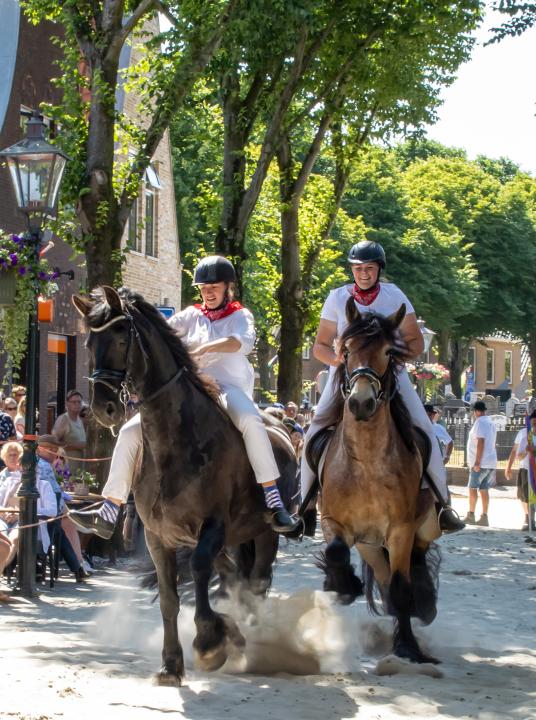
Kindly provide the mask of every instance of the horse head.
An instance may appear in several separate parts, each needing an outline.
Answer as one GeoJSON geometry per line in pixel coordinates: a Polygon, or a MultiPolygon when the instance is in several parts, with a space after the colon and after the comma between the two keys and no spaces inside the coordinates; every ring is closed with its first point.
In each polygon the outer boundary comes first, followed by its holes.
{"type": "Polygon", "coordinates": [[[407,349],[398,330],[406,314],[406,307],[403,303],[398,311],[387,317],[372,313],[360,313],[353,298],[349,297],[346,308],[348,324],[340,339],[343,362],[338,370],[341,389],[348,409],[357,421],[367,421],[373,416],[381,403],[389,400],[391,392],[396,391],[396,365],[400,365],[405,361],[407,349]]]}
{"type": "Polygon", "coordinates": [[[117,291],[110,287],[104,286],[96,288],[89,296],[72,295],[72,302],[84,321],[89,333],[86,346],[90,354],[90,364],[93,369],[90,379],[91,389],[91,408],[98,422],[107,427],[112,428],[123,422],[131,375],[140,359],[134,344],[134,330],[133,321],[126,304],[117,291]]]}

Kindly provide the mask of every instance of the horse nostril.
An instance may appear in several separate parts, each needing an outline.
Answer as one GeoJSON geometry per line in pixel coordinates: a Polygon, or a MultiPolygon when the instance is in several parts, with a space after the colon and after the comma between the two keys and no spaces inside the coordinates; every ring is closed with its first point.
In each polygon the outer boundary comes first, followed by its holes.
{"type": "Polygon", "coordinates": [[[109,401],[106,405],[106,412],[108,416],[113,417],[115,413],[115,404],[109,401]]]}
{"type": "Polygon", "coordinates": [[[376,404],[373,398],[369,398],[364,404],[364,409],[367,415],[372,415],[375,409],[376,404]]]}

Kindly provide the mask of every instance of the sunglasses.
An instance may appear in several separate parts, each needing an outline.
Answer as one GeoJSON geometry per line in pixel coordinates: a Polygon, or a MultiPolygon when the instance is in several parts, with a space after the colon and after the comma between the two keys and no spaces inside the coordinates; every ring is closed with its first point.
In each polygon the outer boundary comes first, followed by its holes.
{"type": "Polygon", "coordinates": [[[16,405],[14,406],[6,406],[6,408],[8,411],[17,410],[17,406],[16,405]]]}

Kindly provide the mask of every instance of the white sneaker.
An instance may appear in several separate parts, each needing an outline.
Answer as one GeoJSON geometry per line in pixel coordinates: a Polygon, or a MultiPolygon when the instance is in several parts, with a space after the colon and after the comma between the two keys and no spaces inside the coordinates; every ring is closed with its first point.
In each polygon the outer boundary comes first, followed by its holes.
{"type": "Polygon", "coordinates": [[[90,564],[85,560],[82,560],[82,566],[85,571],[89,574],[91,575],[93,572],[94,571],[90,564]]]}

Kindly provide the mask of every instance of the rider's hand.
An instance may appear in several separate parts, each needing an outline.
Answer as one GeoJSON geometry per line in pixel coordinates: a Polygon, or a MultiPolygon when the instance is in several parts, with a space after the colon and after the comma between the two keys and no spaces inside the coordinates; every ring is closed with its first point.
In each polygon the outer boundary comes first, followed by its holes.
{"type": "Polygon", "coordinates": [[[196,348],[195,349],[190,351],[190,355],[195,359],[198,359],[204,355],[207,351],[207,349],[205,345],[201,345],[196,348]]]}

